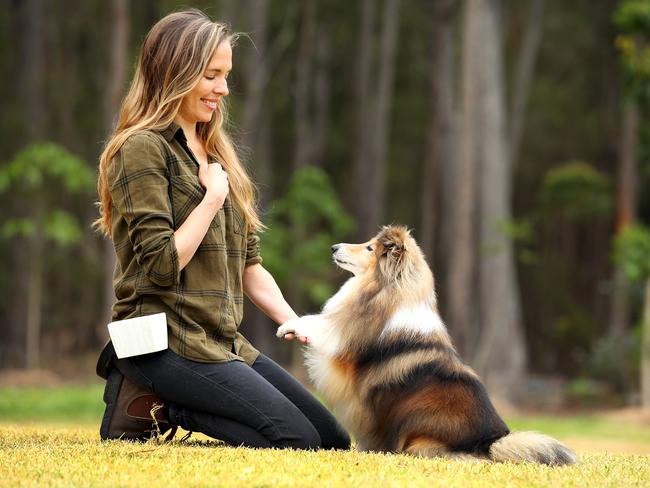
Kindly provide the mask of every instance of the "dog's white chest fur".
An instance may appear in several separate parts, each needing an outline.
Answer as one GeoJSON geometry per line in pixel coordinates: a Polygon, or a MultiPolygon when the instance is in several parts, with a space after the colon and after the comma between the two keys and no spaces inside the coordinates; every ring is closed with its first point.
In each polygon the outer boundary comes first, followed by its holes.
{"type": "Polygon", "coordinates": [[[415,305],[401,307],[393,314],[386,324],[382,333],[382,336],[398,331],[417,333],[425,335],[436,333],[442,333],[446,332],[445,326],[439,314],[433,309],[431,304],[427,302],[422,302],[415,305]]]}

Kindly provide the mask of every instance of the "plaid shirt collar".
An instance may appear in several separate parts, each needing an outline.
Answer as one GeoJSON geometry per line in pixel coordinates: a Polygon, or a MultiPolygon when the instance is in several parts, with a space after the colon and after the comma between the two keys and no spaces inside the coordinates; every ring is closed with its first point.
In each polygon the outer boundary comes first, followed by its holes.
{"type": "Polygon", "coordinates": [[[160,129],[156,130],[161,133],[167,141],[167,142],[171,142],[178,133],[178,138],[186,142],[186,139],[184,133],[180,126],[175,122],[172,121],[169,125],[160,129]]]}

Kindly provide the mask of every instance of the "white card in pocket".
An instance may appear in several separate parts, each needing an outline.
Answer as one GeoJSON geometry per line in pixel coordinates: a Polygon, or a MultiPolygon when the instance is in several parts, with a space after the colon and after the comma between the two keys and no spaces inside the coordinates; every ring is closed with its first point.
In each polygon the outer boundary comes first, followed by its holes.
{"type": "Polygon", "coordinates": [[[118,358],[122,358],[146,354],[163,350],[168,347],[167,324],[165,312],[156,314],[117,321],[108,324],[108,331],[116,353],[118,358]]]}

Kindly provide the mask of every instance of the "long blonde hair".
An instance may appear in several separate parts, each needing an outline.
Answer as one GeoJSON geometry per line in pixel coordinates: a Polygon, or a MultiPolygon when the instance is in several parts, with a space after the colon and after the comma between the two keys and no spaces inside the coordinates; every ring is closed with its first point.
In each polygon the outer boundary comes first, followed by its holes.
{"type": "MultiPolygon", "coordinates": [[[[170,14],[160,20],[151,28],[142,45],[134,76],[128,92],[121,105],[118,121],[100,156],[98,187],[100,217],[93,223],[106,235],[112,237],[112,203],[107,176],[107,171],[113,159],[128,138],[139,131],[165,128],[173,121],[179,110],[183,97],[192,90],[199,81],[218,46],[223,42],[233,44],[236,37],[225,24],[211,21],[205,14],[195,8],[170,14]]],[[[236,206],[242,211],[249,230],[258,231],[264,227],[259,218],[256,205],[256,189],[239,160],[233,142],[223,128],[228,122],[225,101],[221,99],[210,123],[197,122],[197,135],[204,145],[208,155],[217,158],[228,174],[231,198],[236,206]]]]}

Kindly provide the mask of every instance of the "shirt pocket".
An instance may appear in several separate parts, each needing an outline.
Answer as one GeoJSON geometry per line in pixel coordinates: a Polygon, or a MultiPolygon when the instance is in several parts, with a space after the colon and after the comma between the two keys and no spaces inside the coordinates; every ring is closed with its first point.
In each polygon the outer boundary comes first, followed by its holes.
{"type": "MultiPolygon", "coordinates": [[[[172,203],[172,207],[174,223],[174,230],[177,230],[185,221],[191,212],[200,204],[203,199],[205,194],[205,190],[199,182],[198,177],[191,175],[170,175],[170,199],[172,203]]],[[[220,228],[219,211],[210,225],[210,228],[215,230],[220,228]]]]}

